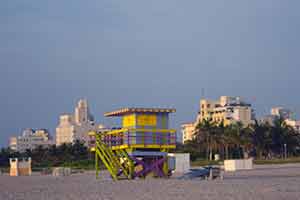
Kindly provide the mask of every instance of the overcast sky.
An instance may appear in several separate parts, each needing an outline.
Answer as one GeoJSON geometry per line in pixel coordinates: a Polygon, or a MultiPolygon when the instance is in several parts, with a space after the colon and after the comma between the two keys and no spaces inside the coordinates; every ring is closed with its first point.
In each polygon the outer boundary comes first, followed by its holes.
{"type": "Polygon", "coordinates": [[[299,80],[300,48],[300,1],[290,0],[231,0],[208,1],[190,0],[91,0],[87,1],[77,0],[68,1],[58,0],[45,1],[37,0],[1,0],[0,5],[0,138],[0,146],[7,145],[9,136],[21,134],[22,128],[48,128],[53,136],[60,113],[73,112],[76,101],[83,96],[89,100],[91,111],[99,123],[111,123],[111,120],[104,119],[103,112],[129,106],[150,107],[173,107],[178,110],[171,118],[173,128],[179,128],[181,122],[194,121],[198,108],[199,101],[203,93],[206,98],[217,98],[222,95],[239,95],[251,102],[259,115],[266,114],[272,106],[282,105],[290,108],[299,114],[300,110],[299,80]]]}

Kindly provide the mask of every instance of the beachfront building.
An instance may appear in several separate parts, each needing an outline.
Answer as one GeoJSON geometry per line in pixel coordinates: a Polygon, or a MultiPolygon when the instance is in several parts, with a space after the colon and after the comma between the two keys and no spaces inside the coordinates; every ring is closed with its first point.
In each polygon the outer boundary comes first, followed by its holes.
{"type": "Polygon", "coordinates": [[[52,141],[49,132],[45,129],[36,129],[38,130],[30,129],[25,129],[22,134],[21,136],[13,137],[10,138],[9,145],[10,149],[11,149],[18,152],[25,152],[27,149],[32,150],[40,146],[43,146],[41,147],[46,148],[54,144],[53,139],[52,141]]]}
{"type": "Polygon", "coordinates": [[[300,121],[299,120],[287,119],[286,118],[285,123],[289,126],[290,126],[296,131],[300,133],[300,121]]]}
{"type": "Polygon", "coordinates": [[[57,128],[56,129],[56,145],[60,145],[64,143],[73,143],[77,140],[79,140],[84,141],[87,145],[89,141],[88,131],[94,131],[96,127],[95,125],[93,116],[90,114],[87,100],[83,99],[80,99],[75,109],[75,113],[73,114],[64,114],[60,116],[59,124],[57,128]]]}
{"type": "Polygon", "coordinates": [[[197,121],[200,122],[206,119],[210,119],[215,122],[219,123],[223,122],[225,126],[228,125],[238,122],[240,122],[245,126],[249,125],[249,124],[253,123],[253,112],[250,104],[243,101],[242,101],[240,97],[221,96],[219,100],[212,100],[204,99],[200,101],[200,111],[197,118],[197,121]]]}
{"type": "Polygon", "coordinates": [[[249,124],[253,123],[254,114],[250,104],[242,101],[240,97],[221,96],[219,100],[212,100],[204,99],[200,100],[200,108],[197,116],[195,122],[185,123],[181,125],[181,131],[182,139],[181,141],[183,144],[190,140],[192,140],[194,137],[197,124],[201,122],[206,119],[210,119],[218,124],[223,122],[225,126],[235,123],[240,122],[245,126],[249,125],[249,124]]]}
{"type": "Polygon", "coordinates": [[[281,107],[275,107],[271,109],[271,115],[274,116],[282,118],[286,120],[287,119],[291,119],[292,117],[292,111],[288,109],[281,107]]]}
{"type": "Polygon", "coordinates": [[[188,141],[192,140],[194,136],[195,128],[195,123],[193,122],[189,123],[185,123],[181,125],[182,142],[184,144],[188,141]]]}
{"type": "Polygon", "coordinates": [[[271,125],[274,125],[274,120],[280,118],[282,118],[288,126],[290,126],[296,130],[296,131],[300,133],[300,121],[298,120],[293,119],[292,115],[293,115],[292,111],[288,109],[281,107],[275,107],[271,109],[270,114],[270,115],[263,116],[260,120],[260,123],[267,123],[271,125]]]}

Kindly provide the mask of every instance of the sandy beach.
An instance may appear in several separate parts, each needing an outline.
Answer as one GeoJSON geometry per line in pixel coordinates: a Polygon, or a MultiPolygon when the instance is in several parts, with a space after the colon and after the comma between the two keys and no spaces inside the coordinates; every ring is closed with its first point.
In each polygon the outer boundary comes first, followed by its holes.
{"type": "Polygon", "coordinates": [[[159,199],[172,200],[193,199],[197,200],[230,199],[244,200],[249,199],[262,199],[266,200],[287,199],[300,199],[300,164],[289,164],[285,165],[269,165],[255,166],[254,170],[231,173],[225,173],[224,180],[216,180],[212,181],[200,180],[179,180],[174,177],[167,179],[156,179],[136,180],[128,181],[126,180],[115,182],[111,180],[106,172],[102,172],[100,179],[95,179],[94,173],[90,172],[82,174],[77,174],[67,177],[63,177],[43,176],[38,174],[34,174],[29,177],[10,177],[6,175],[0,176],[0,200],[7,200],[90,200],[88,199],[111,200],[115,199],[130,200],[136,199],[143,200],[154,200],[159,199]]]}

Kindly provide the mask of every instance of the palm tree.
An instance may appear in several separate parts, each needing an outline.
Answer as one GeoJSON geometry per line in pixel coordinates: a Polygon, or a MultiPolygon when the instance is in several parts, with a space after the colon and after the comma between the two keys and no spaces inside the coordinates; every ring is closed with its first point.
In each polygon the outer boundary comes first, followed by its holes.
{"type": "Polygon", "coordinates": [[[290,154],[296,155],[298,150],[300,146],[300,137],[299,132],[295,131],[293,128],[288,126],[287,134],[284,136],[284,140],[286,145],[287,151],[287,153],[292,153],[290,154]]]}
{"type": "Polygon", "coordinates": [[[284,135],[286,130],[284,128],[284,120],[280,118],[276,118],[273,123],[273,125],[271,129],[272,143],[271,147],[273,152],[276,154],[281,154],[282,152],[282,148],[284,143],[283,140],[284,135]]]}
{"type": "Polygon", "coordinates": [[[256,119],[254,124],[253,124],[249,127],[252,133],[251,132],[252,138],[252,143],[254,147],[256,155],[261,159],[264,154],[266,154],[265,155],[269,153],[271,144],[272,144],[271,131],[271,126],[267,123],[259,123],[256,119]]]}
{"type": "Polygon", "coordinates": [[[229,125],[224,127],[223,138],[225,151],[225,155],[224,157],[225,159],[229,159],[230,157],[230,149],[235,145],[235,141],[233,135],[234,132],[233,127],[232,125],[229,125]]]}
{"type": "Polygon", "coordinates": [[[271,129],[272,143],[272,147],[271,145],[272,150],[274,153],[279,155],[283,155],[284,144],[287,144],[287,139],[289,136],[290,131],[290,127],[286,124],[284,119],[282,118],[276,118],[273,123],[273,125],[271,129]]]}
{"type": "Polygon", "coordinates": [[[220,121],[222,122],[218,125],[218,131],[219,139],[218,137],[219,149],[220,153],[222,156],[222,158],[226,159],[228,156],[228,141],[226,137],[226,128],[224,124],[224,121],[220,121]]]}
{"type": "Polygon", "coordinates": [[[197,125],[195,131],[195,138],[199,145],[205,146],[206,148],[207,159],[212,160],[213,154],[214,151],[218,151],[221,142],[221,138],[218,131],[218,127],[216,123],[210,119],[205,119],[197,125]]]}
{"type": "Polygon", "coordinates": [[[274,125],[271,130],[272,138],[272,151],[283,156],[283,154],[285,147],[283,146],[286,146],[288,151],[292,153],[296,153],[297,148],[299,148],[299,133],[296,132],[294,128],[286,124],[285,120],[282,118],[276,118],[274,121],[274,125]]]}
{"type": "Polygon", "coordinates": [[[199,152],[201,147],[201,146],[206,147],[206,154],[207,160],[209,157],[209,151],[210,147],[209,142],[209,134],[211,127],[211,121],[206,119],[197,124],[197,125],[195,129],[195,139],[199,146],[199,152]]]}
{"type": "Polygon", "coordinates": [[[246,153],[249,153],[250,149],[252,145],[251,140],[251,131],[249,127],[244,127],[244,125],[240,122],[236,122],[236,123],[226,126],[224,131],[223,138],[224,136],[225,154],[225,158],[227,159],[232,156],[230,156],[230,149],[233,150],[238,153],[238,157],[245,157],[246,153]]]}
{"type": "Polygon", "coordinates": [[[240,135],[240,145],[242,150],[242,154],[244,159],[249,157],[248,156],[250,151],[250,150],[253,146],[252,141],[252,134],[251,136],[252,132],[251,129],[248,125],[247,127],[243,127],[243,128],[240,135]]]}

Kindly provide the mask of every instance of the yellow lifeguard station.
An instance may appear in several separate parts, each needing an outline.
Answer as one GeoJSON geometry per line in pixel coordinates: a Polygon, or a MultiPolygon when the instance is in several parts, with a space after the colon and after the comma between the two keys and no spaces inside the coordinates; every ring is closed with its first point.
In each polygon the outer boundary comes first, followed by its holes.
{"type": "Polygon", "coordinates": [[[169,175],[167,152],[171,149],[176,148],[176,131],[173,129],[169,129],[169,113],[174,113],[176,109],[146,108],[125,108],[111,112],[105,113],[104,116],[109,117],[122,117],[122,128],[103,133],[97,133],[93,132],[89,134],[97,139],[94,147],[96,163],[96,173],[98,174],[99,167],[98,164],[98,159],[100,158],[112,176],[116,181],[122,175],[129,179],[137,177],[145,177],[150,174],[159,177],[165,177],[169,175]]]}

